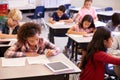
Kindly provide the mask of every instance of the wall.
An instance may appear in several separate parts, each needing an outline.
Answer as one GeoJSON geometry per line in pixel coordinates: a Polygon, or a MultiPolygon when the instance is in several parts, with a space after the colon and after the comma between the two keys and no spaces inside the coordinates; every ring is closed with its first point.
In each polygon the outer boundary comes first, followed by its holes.
{"type": "MultiPolygon", "coordinates": [[[[120,10],[120,0],[93,0],[93,5],[92,3],[93,6],[105,8],[105,7],[109,6],[113,7],[114,10],[120,10]]],[[[71,0],[71,4],[74,6],[81,7],[83,5],[84,1],[85,0],[71,0]]]]}

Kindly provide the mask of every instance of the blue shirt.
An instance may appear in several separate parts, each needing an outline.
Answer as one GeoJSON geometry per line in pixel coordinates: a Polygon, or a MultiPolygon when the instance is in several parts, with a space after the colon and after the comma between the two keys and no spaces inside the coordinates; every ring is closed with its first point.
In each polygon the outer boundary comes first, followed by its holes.
{"type": "Polygon", "coordinates": [[[69,19],[69,17],[64,13],[60,18],[57,13],[58,12],[54,12],[52,16],[52,17],[54,21],[65,20],[69,19]]]}

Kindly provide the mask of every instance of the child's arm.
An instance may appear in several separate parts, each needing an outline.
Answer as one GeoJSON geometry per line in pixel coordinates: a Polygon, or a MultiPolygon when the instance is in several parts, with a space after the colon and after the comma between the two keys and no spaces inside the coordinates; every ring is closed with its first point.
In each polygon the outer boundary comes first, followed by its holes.
{"type": "Polygon", "coordinates": [[[55,46],[55,45],[50,42],[46,40],[44,42],[46,50],[46,52],[45,50],[46,56],[50,57],[49,56],[57,55],[60,51],[60,49],[55,46]]]}
{"type": "Polygon", "coordinates": [[[71,23],[73,22],[73,19],[70,18],[65,20],[60,20],[59,22],[71,23]]]}
{"type": "Polygon", "coordinates": [[[75,30],[74,26],[70,28],[67,32],[69,34],[73,34],[80,35],[84,35],[88,33],[84,32],[79,32],[75,31],[75,30]]]}
{"type": "Polygon", "coordinates": [[[0,37],[1,38],[17,38],[17,35],[15,34],[2,34],[1,32],[0,37]]]}
{"type": "Polygon", "coordinates": [[[16,43],[14,45],[7,49],[5,53],[4,52],[4,57],[11,58],[19,57],[23,57],[26,56],[24,52],[18,51],[17,50],[19,49],[19,45],[20,44],[16,43]]]}
{"type": "Polygon", "coordinates": [[[49,22],[53,24],[55,23],[55,22],[52,17],[51,19],[50,17],[49,22]]]}

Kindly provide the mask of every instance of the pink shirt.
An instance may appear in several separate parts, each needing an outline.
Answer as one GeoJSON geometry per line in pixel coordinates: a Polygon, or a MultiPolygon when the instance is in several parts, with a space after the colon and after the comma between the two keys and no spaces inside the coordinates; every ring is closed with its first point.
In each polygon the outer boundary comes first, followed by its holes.
{"type": "Polygon", "coordinates": [[[77,26],[76,24],[74,27],[73,25],[74,31],[79,32],[84,32],[91,33],[96,29],[92,28],[86,28],[88,29],[79,28],[78,24],[77,26]]]}
{"type": "Polygon", "coordinates": [[[82,7],[79,11],[80,18],[79,18],[81,21],[83,17],[88,14],[92,16],[94,20],[97,16],[96,10],[92,7],[89,9],[88,9],[84,7],[82,7]]]}

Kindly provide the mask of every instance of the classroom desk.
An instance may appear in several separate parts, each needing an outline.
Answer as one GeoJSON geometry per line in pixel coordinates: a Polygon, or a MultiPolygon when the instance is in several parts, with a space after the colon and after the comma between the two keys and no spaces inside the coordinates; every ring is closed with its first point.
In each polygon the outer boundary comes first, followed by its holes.
{"type": "Polygon", "coordinates": [[[13,39],[0,39],[0,57],[3,57],[4,55],[4,53],[6,50],[7,49],[11,46],[16,42],[17,42],[17,39],[11,38],[13,39]]]}
{"type": "Polygon", "coordinates": [[[106,23],[105,23],[101,21],[95,21],[94,23],[96,27],[96,28],[100,26],[106,26],[106,23]]]}
{"type": "Polygon", "coordinates": [[[112,11],[103,11],[97,12],[98,15],[109,16],[111,16],[115,13],[120,13],[120,10],[114,10],[112,11]]]}
{"type": "Polygon", "coordinates": [[[50,42],[54,43],[54,38],[55,34],[63,34],[63,36],[67,36],[65,35],[68,29],[74,25],[76,24],[74,23],[68,23],[60,25],[55,25],[50,23],[46,23],[46,24],[49,28],[49,38],[50,42]]]}
{"type": "MultiPolygon", "coordinates": [[[[52,71],[48,69],[45,65],[41,64],[39,64],[31,65],[26,62],[26,65],[25,66],[9,67],[2,67],[1,64],[1,58],[0,61],[0,79],[10,79],[14,80],[12,79],[20,80],[24,80],[22,79],[27,80],[56,80],[55,77],[59,77],[60,75],[62,78],[63,74],[64,76],[66,75],[67,77],[64,77],[66,78],[62,80],[69,80],[68,77],[69,78],[69,74],[76,74],[81,72],[81,70],[73,63],[62,53],[61,53],[57,55],[49,58],[50,63],[51,62],[56,61],[62,61],[73,68],[75,69],[71,71],[62,72],[58,74],[53,73],[52,71]]],[[[59,80],[58,78],[57,80],[59,80]]]]}
{"type": "Polygon", "coordinates": [[[73,60],[77,61],[77,57],[78,53],[77,52],[77,48],[80,43],[89,43],[91,41],[92,37],[84,37],[80,35],[69,34],[65,34],[72,40],[72,53],[70,57],[70,60],[74,58],[74,53],[75,55],[75,59],[73,60]]]}
{"type": "Polygon", "coordinates": [[[9,39],[11,38],[7,39],[8,38],[4,39],[0,39],[0,42],[10,42],[8,44],[4,44],[0,43],[0,47],[7,47],[12,46],[16,41],[17,43],[17,39],[13,38],[9,39]]]}
{"type": "MultiPolygon", "coordinates": [[[[79,11],[81,7],[71,7],[69,8],[70,12],[76,13],[79,12],[79,11]]],[[[95,8],[96,11],[98,12],[103,11],[103,8],[97,7],[92,7],[95,8]]]]}
{"type": "Polygon", "coordinates": [[[120,13],[120,10],[115,10],[111,11],[99,11],[101,12],[98,11],[97,13],[99,20],[104,22],[108,22],[108,20],[110,20],[113,14],[116,13],[120,13]]]}
{"type": "MultiPolygon", "coordinates": [[[[50,23],[46,23],[49,28],[49,36],[48,34],[50,42],[54,43],[54,36],[57,36],[54,34],[58,33],[56,34],[61,34],[65,35],[66,34],[68,29],[72,27],[72,26],[76,24],[74,23],[69,23],[61,25],[55,25],[50,23]],[[56,30],[58,31],[55,31],[56,30]]],[[[100,21],[96,21],[95,24],[96,27],[103,26],[107,25],[105,23],[100,21]]]]}

